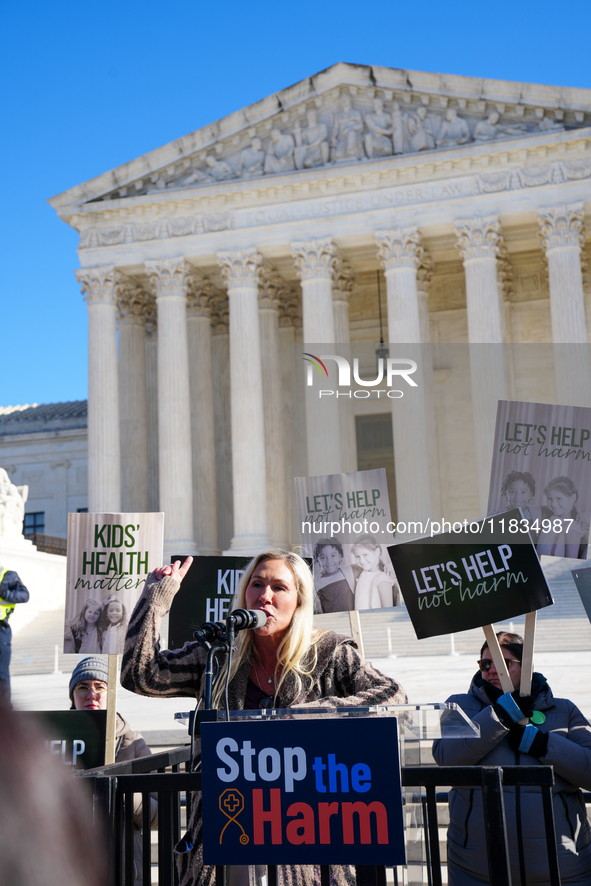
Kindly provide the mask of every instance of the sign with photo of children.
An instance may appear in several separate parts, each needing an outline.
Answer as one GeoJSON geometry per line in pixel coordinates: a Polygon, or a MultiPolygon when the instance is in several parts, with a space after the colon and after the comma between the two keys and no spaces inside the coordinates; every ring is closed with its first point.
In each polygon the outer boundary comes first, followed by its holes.
{"type": "Polygon", "coordinates": [[[385,469],[372,470],[295,479],[303,554],[312,558],[315,584],[315,612],[320,613],[387,608],[401,604],[401,596],[387,550],[393,536],[388,527],[391,517],[385,469]]]}
{"type": "Polygon", "coordinates": [[[122,654],[130,614],[140,596],[148,574],[163,562],[164,513],[159,513],[70,513],[68,517],[64,653],[97,654],[122,654]]]}
{"type": "Polygon", "coordinates": [[[538,554],[586,560],[588,552],[591,499],[591,408],[512,401],[498,401],[488,506],[488,514],[498,514],[519,507],[527,523],[538,554]]]}

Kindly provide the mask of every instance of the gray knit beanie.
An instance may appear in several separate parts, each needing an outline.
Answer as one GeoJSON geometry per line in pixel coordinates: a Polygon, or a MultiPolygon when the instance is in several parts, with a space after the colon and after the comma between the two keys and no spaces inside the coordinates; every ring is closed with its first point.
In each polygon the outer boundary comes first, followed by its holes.
{"type": "Polygon", "coordinates": [[[106,660],[102,658],[90,656],[80,661],[72,673],[69,685],[69,697],[73,703],[73,692],[76,685],[83,680],[95,680],[102,681],[108,684],[108,665],[106,660]]]}

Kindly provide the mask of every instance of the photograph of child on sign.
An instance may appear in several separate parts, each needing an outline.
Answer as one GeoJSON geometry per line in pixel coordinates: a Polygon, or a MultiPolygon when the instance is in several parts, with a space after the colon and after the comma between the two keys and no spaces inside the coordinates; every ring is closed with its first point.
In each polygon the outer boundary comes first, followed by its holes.
{"type": "Polygon", "coordinates": [[[343,544],[335,537],[321,539],[314,547],[313,564],[317,602],[316,612],[331,612],[385,608],[400,605],[401,596],[385,545],[380,544],[373,535],[363,535],[353,544],[343,544]]]}
{"type": "Polygon", "coordinates": [[[501,514],[514,508],[520,508],[523,518],[528,523],[529,533],[539,555],[586,560],[588,554],[591,495],[591,409],[513,401],[499,401],[496,424],[488,508],[488,515],[501,514]]]}

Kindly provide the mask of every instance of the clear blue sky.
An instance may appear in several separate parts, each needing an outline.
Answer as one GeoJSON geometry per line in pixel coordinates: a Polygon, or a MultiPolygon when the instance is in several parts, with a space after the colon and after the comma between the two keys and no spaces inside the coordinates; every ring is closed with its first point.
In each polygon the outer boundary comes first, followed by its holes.
{"type": "Polygon", "coordinates": [[[1,152],[4,183],[0,227],[2,307],[4,349],[0,405],[80,399],[87,396],[87,312],[74,276],[78,237],[45,202],[48,198],[340,61],[455,74],[590,88],[589,38],[591,15],[590,0],[572,0],[568,4],[515,2],[457,4],[426,0],[422,3],[376,0],[366,2],[302,0],[298,3],[218,2],[131,0],[5,2],[0,13],[0,59],[3,99],[1,152]]]}

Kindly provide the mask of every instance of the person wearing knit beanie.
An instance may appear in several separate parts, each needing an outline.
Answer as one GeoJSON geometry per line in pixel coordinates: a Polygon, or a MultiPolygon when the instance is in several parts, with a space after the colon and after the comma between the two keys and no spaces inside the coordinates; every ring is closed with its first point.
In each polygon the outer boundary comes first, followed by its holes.
{"type": "MultiPolygon", "coordinates": [[[[106,689],[108,682],[108,665],[106,660],[102,658],[94,656],[90,656],[81,660],[73,671],[71,677],[69,685],[69,695],[73,709],[79,706],[75,704],[74,693],[77,685],[83,682],[88,683],[90,687],[99,691],[93,693],[93,697],[97,699],[98,704],[92,706],[101,709],[106,709],[106,689]]],[[[90,704],[88,701],[90,694],[86,694],[85,703],[90,704]]],[[[78,701],[82,708],[82,698],[78,701]]]]}

